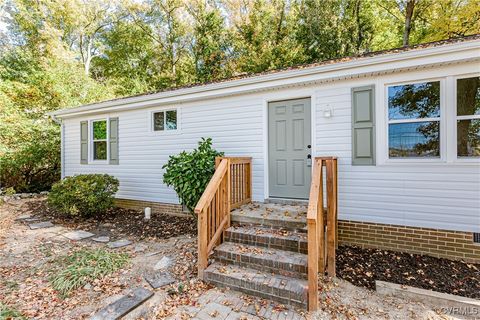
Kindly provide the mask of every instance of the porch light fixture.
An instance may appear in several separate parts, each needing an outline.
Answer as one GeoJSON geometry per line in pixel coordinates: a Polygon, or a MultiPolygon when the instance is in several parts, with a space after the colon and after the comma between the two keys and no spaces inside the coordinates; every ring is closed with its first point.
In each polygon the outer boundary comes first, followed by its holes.
{"type": "Polygon", "coordinates": [[[323,113],[324,118],[331,118],[333,115],[333,111],[332,107],[329,106],[331,105],[328,105],[324,108],[323,113]]]}

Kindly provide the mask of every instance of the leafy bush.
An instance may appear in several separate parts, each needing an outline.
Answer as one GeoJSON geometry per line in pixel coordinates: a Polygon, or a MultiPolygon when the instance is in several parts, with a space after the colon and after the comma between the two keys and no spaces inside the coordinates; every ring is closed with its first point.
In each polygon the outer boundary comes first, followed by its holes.
{"type": "Polygon", "coordinates": [[[102,249],[82,249],[62,258],[57,261],[58,265],[56,269],[50,277],[53,288],[59,292],[63,296],[67,296],[75,289],[95,280],[110,274],[123,267],[129,262],[128,255],[123,253],[115,253],[102,249]]]}
{"type": "MultiPolygon", "coordinates": [[[[61,166],[60,165],[60,134],[57,126],[49,126],[51,127],[36,128],[24,136],[13,141],[14,146],[0,152],[0,180],[3,188],[13,188],[18,192],[37,192],[49,190],[53,184],[60,179],[61,166]]],[[[5,136],[8,130],[4,130],[6,126],[3,122],[0,126],[0,145],[9,145],[3,142],[8,140],[5,136]]],[[[26,121],[25,126],[30,125],[26,121]]],[[[17,137],[20,135],[17,130],[17,137]]]]}
{"type": "Polygon", "coordinates": [[[198,144],[198,148],[190,152],[183,151],[178,155],[170,156],[169,161],[163,167],[166,171],[163,177],[163,181],[168,186],[172,186],[176,192],[182,204],[186,206],[189,210],[193,211],[202,194],[215,171],[215,158],[225,154],[217,151],[212,148],[212,138],[203,138],[198,144]]]}
{"type": "Polygon", "coordinates": [[[119,180],[107,174],[83,174],[75,176],[68,177],[59,182],[54,184],[51,191],[48,196],[48,204],[52,207],[65,215],[87,217],[104,214],[106,211],[114,206],[114,195],[118,190],[119,180]]]}

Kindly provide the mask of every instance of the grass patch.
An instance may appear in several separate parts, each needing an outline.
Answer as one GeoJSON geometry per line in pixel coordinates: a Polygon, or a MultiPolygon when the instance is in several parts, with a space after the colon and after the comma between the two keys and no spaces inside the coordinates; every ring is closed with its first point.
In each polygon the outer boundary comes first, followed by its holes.
{"type": "Polygon", "coordinates": [[[1,302],[0,303],[0,320],[26,320],[27,318],[25,317],[18,311],[13,308],[6,305],[1,302]]]}
{"type": "Polygon", "coordinates": [[[67,256],[57,259],[58,267],[50,277],[50,281],[54,289],[58,291],[62,296],[66,297],[74,290],[88,283],[112,273],[126,265],[129,260],[129,256],[124,253],[116,253],[103,249],[81,249],[67,256]]]}

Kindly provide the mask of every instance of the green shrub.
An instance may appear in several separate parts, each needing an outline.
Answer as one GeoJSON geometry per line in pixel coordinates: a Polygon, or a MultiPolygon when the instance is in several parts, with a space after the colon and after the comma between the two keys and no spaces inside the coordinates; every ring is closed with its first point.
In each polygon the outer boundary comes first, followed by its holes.
{"type": "Polygon", "coordinates": [[[68,177],[59,182],[54,184],[51,191],[48,196],[48,204],[61,213],[71,216],[75,216],[88,217],[96,215],[101,215],[114,206],[114,194],[118,191],[119,182],[117,179],[107,174],[83,174],[75,176],[68,177]]]}
{"type": "Polygon", "coordinates": [[[50,277],[50,281],[54,289],[58,291],[64,297],[68,296],[73,290],[82,286],[96,279],[99,279],[127,265],[129,258],[127,254],[123,253],[116,253],[108,251],[104,249],[81,249],[67,256],[62,257],[56,261],[57,265],[50,277]]]}
{"type": "MultiPolygon", "coordinates": [[[[2,154],[0,151],[0,180],[3,188],[13,188],[18,192],[37,192],[49,190],[53,183],[57,182],[60,178],[60,134],[57,128],[46,130],[42,133],[37,132],[29,134],[24,140],[20,141],[16,144],[16,148],[9,148],[2,154]]],[[[2,143],[4,133],[0,133],[0,146],[2,143]]],[[[0,129],[4,126],[0,124],[0,129]]]]}
{"type": "Polygon", "coordinates": [[[163,177],[163,182],[168,186],[172,186],[176,192],[182,204],[186,206],[192,213],[196,205],[215,171],[215,158],[224,155],[223,152],[218,152],[212,148],[212,142],[211,137],[207,139],[203,138],[198,144],[198,148],[190,152],[183,151],[178,155],[170,156],[169,161],[162,168],[166,170],[163,177]]]}

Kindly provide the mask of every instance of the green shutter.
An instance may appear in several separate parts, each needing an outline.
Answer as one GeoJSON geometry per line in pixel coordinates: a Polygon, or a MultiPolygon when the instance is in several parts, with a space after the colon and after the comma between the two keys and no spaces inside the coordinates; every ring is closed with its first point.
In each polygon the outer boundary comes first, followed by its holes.
{"type": "Polygon", "coordinates": [[[80,163],[83,164],[88,164],[88,121],[81,121],[80,124],[80,134],[81,142],[80,155],[81,155],[80,159],[80,163]]]}
{"type": "Polygon", "coordinates": [[[118,165],[119,163],[119,159],[118,138],[118,124],[119,122],[118,117],[114,117],[116,118],[110,118],[109,121],[109,151],[110,159],[109,163],[114,165],[118,165]]]}
{"type": "Polygon", "coordinates": [[[375,109],[374,98],[375,100],[374,85],[370,86],[362,87],[352,89],[352,165],[375,165],[375,109]]]}

